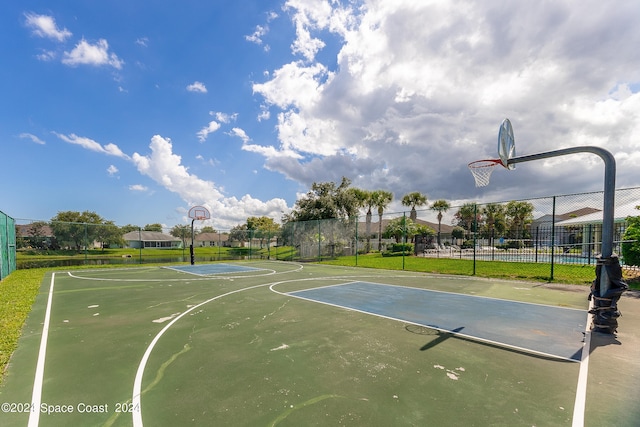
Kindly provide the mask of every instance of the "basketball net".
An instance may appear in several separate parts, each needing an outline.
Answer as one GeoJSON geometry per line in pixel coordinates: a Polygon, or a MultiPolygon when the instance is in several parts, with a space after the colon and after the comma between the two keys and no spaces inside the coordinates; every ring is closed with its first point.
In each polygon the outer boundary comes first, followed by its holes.
{"type": "Polygon", "coordinates": [[[490,177],[495,167],[503,163],[499,160],[496,159],[492,160],[480,160],[469,163],[468,166],[473,176],[475,181],[476,187],[483,187],[488,185],[490,181],[490,177]]]}

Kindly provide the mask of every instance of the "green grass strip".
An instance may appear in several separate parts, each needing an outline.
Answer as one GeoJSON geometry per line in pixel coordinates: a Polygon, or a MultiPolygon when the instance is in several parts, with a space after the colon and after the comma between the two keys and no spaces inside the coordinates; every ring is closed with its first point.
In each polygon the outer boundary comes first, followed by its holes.
{"type": "Polygon", "coordinates": [[[4,372],[9,361],[11,355],[16,348],[21,332],[24,323],[29,313],[37,295],[45,273],[45,269],[34,269],[30,270],[18,270],[13,272],[0,282],[0,367],[2,374],[0,377],[0,385],[4,376],[4,372]]]}

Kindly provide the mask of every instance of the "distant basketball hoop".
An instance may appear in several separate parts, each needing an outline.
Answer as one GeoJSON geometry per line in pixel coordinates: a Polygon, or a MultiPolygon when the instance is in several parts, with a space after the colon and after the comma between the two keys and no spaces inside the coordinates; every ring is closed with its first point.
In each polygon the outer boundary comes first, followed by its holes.
{"type": "Polygon", "coordinates": [[[192,219],[191,224],[191,234],[190,257],[190,261],[191,265],[195,265],[194,244],[194,221],[199,220],[205,220],[210,219],[210,214],[209,210],[202,206],[195,206],[190,208],[188,212],[188,217],[192,219]]]}
{"type": "Polygon", "coordinates": [[[188,217],[194,220],[205,220],[210,219],[210,212],[205,207],[201,206],[195,206],[191,208],[190,209],[188,213],[188,217]]]}

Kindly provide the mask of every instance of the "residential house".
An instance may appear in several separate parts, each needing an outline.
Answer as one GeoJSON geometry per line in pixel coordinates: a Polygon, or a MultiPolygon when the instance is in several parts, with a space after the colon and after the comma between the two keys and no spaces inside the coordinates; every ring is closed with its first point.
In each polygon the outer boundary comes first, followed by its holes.
{"type": "MultiPolygon", "coordinates": [[[[557,222],[555,226],[560,227],[578,229],[583,238],[579,243],[582,247],[583,253],[590,251],[593,244],[593,251],[597,253],[601,252],[601,238],[603,219],[603,211],[595,212],[557,222]]],[[[614,246],[619,242],[626,229],[627,224],[626,218],[630,216],[640,216],[640,210],[636,209],[636,206],[640,205],[640,200],[623,205],[614,207],[614,246]]]]}
{"type": "Polygon", "coordinates": [[[576,242],[577,237],[573,230],[559,224],[564,221],[581,218],[587,215],[600,213],[601,209],[589,207],[585,207],[561,214],[556,214],[555,217],[551,214],[546,214],[532,221],[530,228],[530,233],[532,240],[536,241],[538,246],[554,246],[570,245],[576,242]]]}
{"type": "Polygon", "coordinates": [[[181,239],[170,235],[159,232],[145,231],[131,231],[123,235],[123,239],[126,241],[129,248],[157,248],[162,249],[181,248],[183,247],[181,239]]]}
{"type": "Polygon", "coordinates": [[[194,240],[194,247],[230,247],[229,234],[225,233],[200,233],[195,235],[194,240]]]}

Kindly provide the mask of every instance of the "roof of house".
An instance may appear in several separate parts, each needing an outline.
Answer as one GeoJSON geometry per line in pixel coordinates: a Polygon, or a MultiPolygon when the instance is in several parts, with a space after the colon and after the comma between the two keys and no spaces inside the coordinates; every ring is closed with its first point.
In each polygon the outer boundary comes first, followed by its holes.
{"type": "Polygon", "coordinates": [[[21,237],[42,236],[47,236],[45,237],[53,236],[52,228],[48,225],[40,225],[31,223],[33,224],[26,224],[16,225],[17,231],[21,237]]]}
{"type": "Polygon", "coordinates": [[[163,233],[159,232],[147,231],[131,231],[123,235],[124,240],[129,241],[179,241],[182,239],[163,233]]]}
{"type": "MultiPolygon", "coordinates": [[[[557,222],[556,225],[562,226],[584,224],[599,224],[603,222],[603,212],[599,210],[589,214],[574,218],[568,219],[564,221],[557,222]]],[[[640,201],[630,203],[620,206],[614,207],[614,222],[621,222],[630,216],[640,216],[640,210],[636,209],[636,206],[640,205],[640,201]]]]}
{"type": "Polygon", "coordinates": [[[225,233],[200,233],[195,235],[194,240],[197,241],[219,241],[224,242],[228,241],[229,237],[229,235],[225,233]]]}
{"type": "MultiPolygon", "coordinates": [[[[572,211],[561,214],[555,214],[555,221],[562,221],[598,212],[600,211],[600,209],[588,207],[577,209],[572,211]]],[[[535,223],[552,222],[552,214],[546,214],[534,220],[535,223]]]]}

